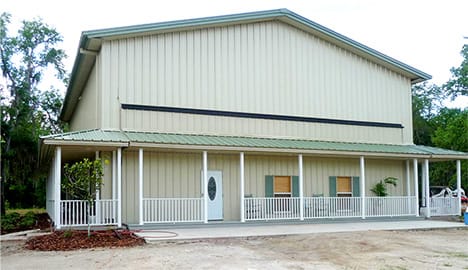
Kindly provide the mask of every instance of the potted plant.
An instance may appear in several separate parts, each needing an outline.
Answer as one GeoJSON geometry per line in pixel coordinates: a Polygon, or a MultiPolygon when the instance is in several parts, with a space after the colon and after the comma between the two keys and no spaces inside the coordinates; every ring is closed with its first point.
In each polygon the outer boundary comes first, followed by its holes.
{"type": "Polygon", "coordinates": [[[370,189],[377,197],[386,197],[388,194],[387,189],[387,185],[392,185],[396,188],[398,179],[394,177],[387,177],[385,178],[374,185],[374,187],[370,189]]]}
{"type": "MultiPolygon", "coordinates": [[[[375,184],[370,190],[371,191],[378,197],[384,197],[388,196],[387,184],[388,185],[392,185],[396,187],[398,179],[394,177],[386,177],[375,184]]],[[[380,199],[372,199],[371,202],[373,202],[372,208],[374,212],[373,215],[384,215],[385,207],[383,207],[384,201],[386,201],[382,198],[378,198],[380,199]]]]}

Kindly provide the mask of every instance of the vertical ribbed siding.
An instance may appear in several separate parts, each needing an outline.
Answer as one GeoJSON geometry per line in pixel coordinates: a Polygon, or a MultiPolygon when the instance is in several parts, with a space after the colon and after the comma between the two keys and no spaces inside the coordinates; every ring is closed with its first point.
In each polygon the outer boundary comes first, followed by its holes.
{"type": "Polygon", "coordinates": [[[99,127],[99,123],[100,111],[98,115],[98,101],[99,93],[98,89],[97,70],[95,67],[91,72],[90,76],[83,92],[79,100],[75,109],[74,116],[70,122],[70,131],[93,129],[99,127]]]}
{"type": "MultiPolygon", "coordinates": [[[[411,142],[410,98],[410,80],[294,27],[278,22],[263,22],[259,23],[172,33],[113,41],[105,41],[102,47],[103,69],[103,112],[119,103],[126,103],[211,109],[278,114],[401,123],[406,127],[403,136],[405,142],[411,142]]],[[[283,136],[282,123],[274,122],[257,125],[253,122],[240,120],[227,123],[213,119],[207,121],[192,123],[188,121],[190,125],[202,126],[206,129],[216,125],[248,125],[259,134],[275,132],[283,136]]],[[[171,119],[143,115],[127,114],[121,120],[133,124],[135,129],[146,128],[154,122],[161,123],[162,129],[170,123],[178,120],[179,115],[173,115],[171,119]]],[[[103,128],[115,128],[120,114],[114,113],[104,117],[103,128]]],[[[297,127],[297,133],[307,133],[308,123],[297,127]]]]}

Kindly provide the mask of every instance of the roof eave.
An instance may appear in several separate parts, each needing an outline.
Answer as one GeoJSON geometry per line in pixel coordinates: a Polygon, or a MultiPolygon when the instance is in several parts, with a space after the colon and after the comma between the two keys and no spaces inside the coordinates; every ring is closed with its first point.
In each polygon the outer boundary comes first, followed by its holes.
{"type": "Polygon", "coordinates": [[[129,142],[124,142],[102,141],[97,141],[75,140],[64,140],[50,139],[46,139],[41,142],[45,145],[66,146],[93,146],[114,147],[128,147],[129,142]]]}

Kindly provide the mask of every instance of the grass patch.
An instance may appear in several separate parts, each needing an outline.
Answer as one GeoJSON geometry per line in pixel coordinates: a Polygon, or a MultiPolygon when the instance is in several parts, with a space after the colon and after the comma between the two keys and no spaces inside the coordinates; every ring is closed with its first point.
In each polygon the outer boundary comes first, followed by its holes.
{"type": "Polygon", "coordinates": [[[21,215],[24,215],[29,212],[34,212],[32,213],[37,214],[46,213],[46,209],[42,208],[28,208],[24,209],[8,209],[6,210],[6,214],[17,213],[21,215]]]}

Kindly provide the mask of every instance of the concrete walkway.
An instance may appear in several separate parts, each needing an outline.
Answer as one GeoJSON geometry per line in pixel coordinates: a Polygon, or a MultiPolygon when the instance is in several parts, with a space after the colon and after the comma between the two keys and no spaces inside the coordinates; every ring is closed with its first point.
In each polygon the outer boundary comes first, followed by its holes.
{"type": "Polygon", "coordinates": [[[400,220],[398,221],[377,221],[355,222],[342,223],[288,224],[229,224],[210,225],[190,227],[171,227],[152,229],[142,229],[136,234],[144,238],[149,243],[160,241],[175,240],[189,240],[215,238],[232,238],[241,237],[264,236],[292,235],[301,234],[327,233],[361,231],[382,230],[417,230],[453,228],[463,228],[468,229],[467,225],[457,222],[430,220],[400,220]]]}

